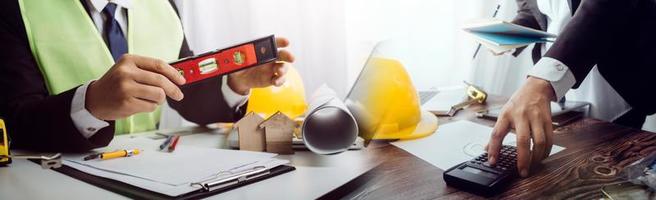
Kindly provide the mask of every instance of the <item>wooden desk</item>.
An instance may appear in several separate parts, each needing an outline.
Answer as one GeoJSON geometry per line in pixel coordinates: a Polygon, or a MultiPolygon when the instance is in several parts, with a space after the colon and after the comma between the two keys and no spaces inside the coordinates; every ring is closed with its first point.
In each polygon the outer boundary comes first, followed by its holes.
{"type": "MultiPolygon", "coordinates": [[[[597,199],[602,197],[601,188],[605,185],[622,182],[623,173],[622,169],[637,160],[656,150],[656,134],[624,127],[610,123],[592,119],[583,119],[563,127],[554,130],[554,143],[567,149],[554,155],[543,161],[541,169],[531,169],[532,176],[524,179],[519,179],[512,183],[505,192],[495,197],[503,199],[526,199],[547,198],[562,199],[566,198],[579,199],[597,199]]],[[[447,186],[443,180],[442,175],[444,171],[416,157],[409,153],[386,142],[377,142],[370,145],[366,151],[370,151],[383,161],[380,165],[359,177],[322,197],[326,199],[342,198],[351,199],[480,199],[484,198],[447,186]]],[[[480,106],[461,111],[454,119],[440,118],[440,124],[466,119],[482,124],[493,126],[495,122],[476,118],[474,111],[482,109],[480,106]]],[[[488,104],[497,106],[504,101],[497,100],[488,104]]]]}

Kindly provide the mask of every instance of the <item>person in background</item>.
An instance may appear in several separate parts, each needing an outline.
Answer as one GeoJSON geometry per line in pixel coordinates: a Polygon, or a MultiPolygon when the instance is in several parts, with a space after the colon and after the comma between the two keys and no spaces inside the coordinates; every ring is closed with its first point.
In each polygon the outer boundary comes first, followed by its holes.
{"type": "MultiPolygon", "coordinates": [[[[97,0],[55,1],[25,0],[0,1],[0,43],[2,47],[0,59],[0,116],[5,117],[12,142],[12,147],[40,151],[84,151],[108,145],[115,134],[131,133],[156,129],[159,119],[159,106],[167,102],[187,120],[203,125],[218,122],[233,122],[243,116],[250,89],[283,84],[286,71],[294,56],[285,50],[279,50],[280,62],[267,64],[180,88],[186,80],[167,62],[194,55],[186,41],[175,5],[171,1],[97,0]]],[[[289,43],[286,39],[278,38],[276,42],[278,47],[287,47],[289,43]]]]}
{"type": "MultiPolygon", "coordinates": [[[[512,128],[517,135],[518,159],[517,163],[520,176],[525,177],[529,175],[530,166],[538,163],[549,155],[553,141],[553,129],[551,124],[550,101],[556,101],[562,98],[569,89],[578,87],[596,64],[600,74],[607,80],[610,86],[630,105],[631,109],[617,120],[623,119],[631,123],[619,122],[628,125],[643,124],[646,116],[656,112],[656,106],[645,92],[651,90],[646,83],[656,74],[655,64],[652,58],[656,56],[656,37],[656,1],[651,0],[584,0],[576,7],[575,14],[564,27],[555,42],[535,65],[522,87],[514,93],[504,107],[502,112],[494,127],[492,135],[487,147],[490,163],[495,164],[504,138],[512,128]]],[[[518,1],[520,8],[520,16],[541,15],[536,9],[544,7],[525,1],[518,1]]],[[[557,1],[544,2],[553,6],[557,1]]],[[[514,22],[524,25],[521,19],[514,22]]],[[[525,18],[530,21],[530,17],[525,18]]]]}
{"type": "MultiPolygon", "coordinates": [[[[640,129],[642,125],[642,120],[632,117],[631,108],[629,104],[614,90],[599,72],[595,65],[590,72],[582,81],[578,89],[574,89],[566,93],[565,98],[560,99],[562,103],[566,99],[569,101],[579,101],[590,102],[592,105],[590,109],[590,117],[608,121],[640,129]]],[[[572,18],[580,4],[581,0],[517,0],[518,12],[512,23],[524,26],[558,35],[569,22],[572,18]]],[[[553,43],[536,43],[531,52],[533,62],[537,63],[545,52],[551,47],[553,43]]],[[[516,56],[523,52],[524,48],[519,49],[512,54],[516,56]]]]}

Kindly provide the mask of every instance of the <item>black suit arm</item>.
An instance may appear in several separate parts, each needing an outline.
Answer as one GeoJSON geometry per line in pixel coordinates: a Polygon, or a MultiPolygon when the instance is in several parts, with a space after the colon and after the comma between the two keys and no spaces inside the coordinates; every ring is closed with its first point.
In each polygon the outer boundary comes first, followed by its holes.
{"type": "MultiPolygon", "coordinates": [[[[574,88],[577,88],[600,58],[604,56],[613,56],[610,43],[615,40],[613,36],[622,31],[628,30],[624,27],[627,19],[639,0],[588,0],[582,2],[576,13],[555,42],[545,56],[558,60],[567,65],[576,78],[577,82],[574,88]]],[[[622,52],[622,49],[617,50],[622,52]]],[[[625,38],[618,38],[621,40],[625,38]]]]}
{"type": "Polygon", "coordinates": [[[0,51],[0,94],[0,115],[5,119],[12,148],[17,148],[41,151],[62,151],[66,152],[77,151],[82,151],[105,146],[110,142],[114,134],[113,124],[98,131],[91,139],[84,138],[74,125],[71,118],[71,104],[76,88],[70,90],[57,95],[50,95],[46,88],[43,77],[32,55],[27,39],[25,30],[18,7],[17,1],[0,1],[0,43],[2,47],[0,51]]]}
{"type": "Polygon", "coordinates": [[[534,28],[532,29],[540,30],[541,28],[537,20],[533,14],[532,12],[534,8],[528,2],[532,0],[516,0],[517,8],[518,6],[517,14],[513,20],[510,22],[512,23],[527,27],[534,28]]]}
{"type": "Polygon", "coordinates": [[[58,95],[49,96],[41,94],[22,94],[19,96],[12,96],[7,102],[3,98],[2,107],[2,112],[5,116],[7,121],[7,129],[12,142],[12,148],[26,149],[38,151],[71,152],[80,152],[108,145],[112,139],[114,134],[114,123],[111,121],[109,126],[98,131],[92,137],[88,139],[82,136],[75,126],[70,115],[71,102],[75,92],[75,88],[58,95]]]}
{"type": "Polygon", "coordinates": [[[171,107],[178,111],[181,116],[187,120],[201,125],[205,125],[218,122],[233,122],[243,117],[243,111],[246,106],[241,107],[238,112],[228,105],[220,89],[221,87],[221,77],[205,79],[201,82],[181,88],[185,96],[184,99],[178,102],[169,98],[168,97],[168,102],[171,107]]]}

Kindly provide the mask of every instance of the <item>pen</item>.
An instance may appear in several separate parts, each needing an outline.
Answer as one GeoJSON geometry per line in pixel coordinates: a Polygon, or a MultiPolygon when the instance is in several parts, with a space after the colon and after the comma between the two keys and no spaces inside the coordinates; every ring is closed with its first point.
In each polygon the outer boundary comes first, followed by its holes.
{"type": "Polygon", "coordinates": [[[94,159],[99,158],[102,160],[104,160],[122,157],[128,157],[139,154],[141,150],[135,149],[129,149],[127,150],[121,150],[110,152],[106,152],[95,154],[90,155],[84,158],[85,161],[94,159]]]}
{"type": "MultiPolygon", "coordinates": [[[[481,46],[481,44],[479,43],[476,49],[474,54],[473,55],[473,59],[475,59],[477,55],[480,50],[481,46]]],[[[499,4],[498,4],[495,11],[492,16],[492,18],[495,18],[498,13],[499,10],[501,5],[499,4]]]]}
{"type": "Polygon", "coordinates": [[[175,136],[166,136],[166,140],[159,146],[159,149],[162,151],[166,149],[167,149],[167,148],[171,142],[173,137],[175,136]]]}
{"type": "Polygon", "coordinates": [[[175,149],[179,140],[180,136],[174,136],[171,142],[171,143],[168,148],[168,152],[173,152],[175,149]]]}

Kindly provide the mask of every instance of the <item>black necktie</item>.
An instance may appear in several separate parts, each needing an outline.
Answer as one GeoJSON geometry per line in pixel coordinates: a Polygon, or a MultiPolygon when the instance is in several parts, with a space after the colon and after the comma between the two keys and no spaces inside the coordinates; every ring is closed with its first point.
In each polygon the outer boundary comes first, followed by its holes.
{"type": "Polygon", "coordinates": [[[581,0],[570,0],[569,3],[569,5],[571,10],[572,16],[574,15],[581,2],[581,0]]]}
{"type": "Polygon", "coordinates": [[[107,43],[113,58],[115,62],[124,54],[126,54],[128,50],[127,42],[122,30],[119,24],[115,18],[116,9],[117,5],[114,3],[108,3],[105,7],[102,12],[106,16],[106,20],[104,29],[104,33],[107,39],[107,43]]]}

